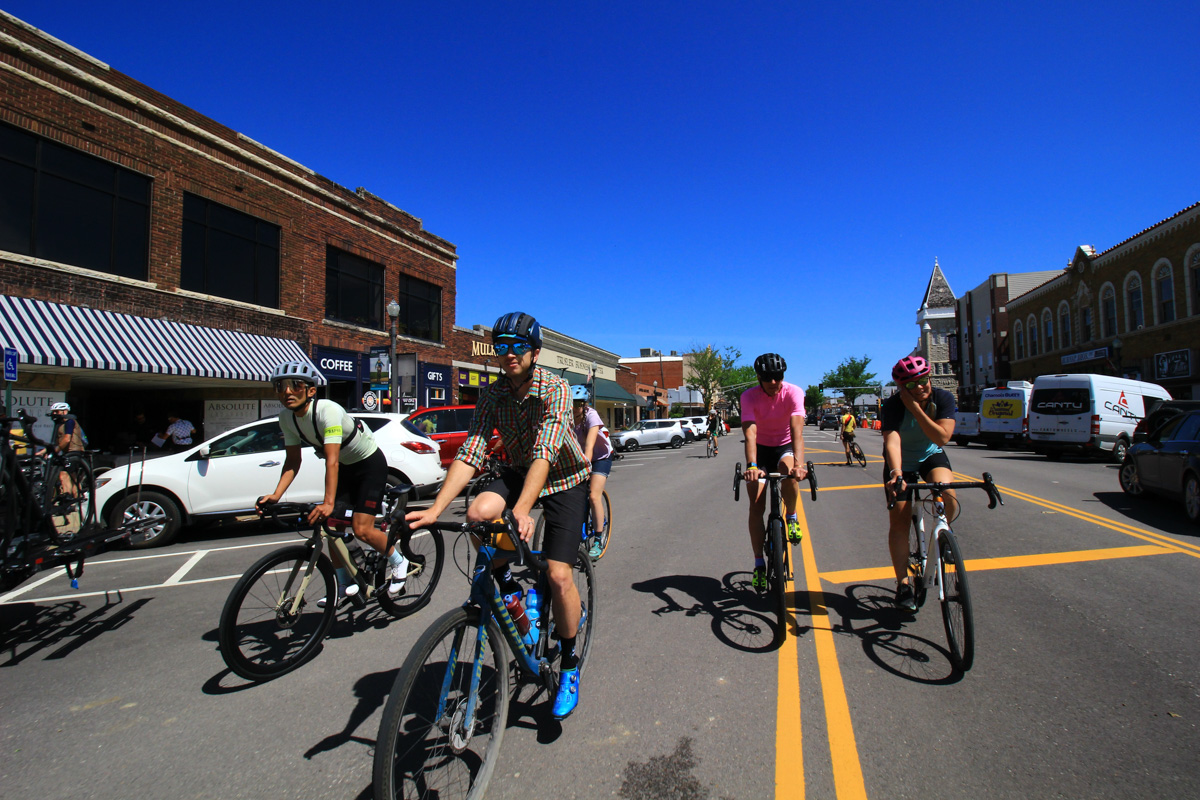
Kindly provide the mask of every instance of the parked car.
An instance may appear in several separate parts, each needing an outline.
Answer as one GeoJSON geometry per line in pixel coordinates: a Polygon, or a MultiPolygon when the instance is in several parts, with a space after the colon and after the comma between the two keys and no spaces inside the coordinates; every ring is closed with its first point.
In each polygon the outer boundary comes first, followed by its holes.
{"type": "Polygon", "coordinates": [[[670,447],[679,448],[685,443],[685,434],[679,419],[663,419],[661,420],[643,420],[626,429],[611,436],[614,445],[618,450],[635,451],[645,446],[656,445],[662,448],[670,447]]]}
{"type": "Polygon", "coordinates": [[[1200,410],[1193,410],[1178,415],[1150,434],[1145,441],[1131,446],[1119,471],[1120,487],[1129,495],[1140,496],[1148,492],[1182,501],[1188,520],[1200,525],[1200,410]]]}
{"type": "Polygon", "coordinates": [[[818,427],[820,431],[824,431],[827,428],[838,428],[840,423],[837,415],[832,413],[826,413],[821,416],[818,427]]]}
{"type": "MultiPolygon", "coordinates": [[[[115,527],[125,518],[139,513],[162,521],[132,540],[131,547],[149,547],[170,544],[182,525],[197,521],[253,513],[256,499],[271,492],[277,484],[284,458],[283,434],[275,417],[243,425],[180,452],[128,466],[116,467],[98,476],[96,498],[101,517],[115,527]]],[[[354,413],[373,433],[388,462],[389,483],[414,485],[418,498],[436,493],[447,474],[439,461],[437,445],[399,415],[376,413],[354,413]]],[[[289,502],[320,502],[324,494],[324,464],[311,447],[302,447],[302,466],[282,499],[289,502]]]]}
{"type": "Polygon", "coordinates": [[[1137,424],[1134,429],[1133,440],[1135,444],[1146,440],[1149,435],[1162,425],[1179,414],[1194,410],[1200,410],[1200,400],[1156,400],[1146,402],[1146,414],[1137,424]]]}
{"type": "Polygon", "coordinates": [[[696,431],[697,437],[705,437],[708,433],[708,422],[707,417],[701,416],[693,416],[687,418],[693,425],[696,431]]]}
{"type": "Polygon", "coordinates": [[[690,418],[683,418],[678,420],[684,432],[685,438],[685,443],[689,443],[700,438],[699,432],[690,418]]]}
{"type": "Polygon", "coordinates": [[[822,415],[820,411],[810,408],[806,408],[805,423],[807,425],[818,425],[820,418],[822,415]]]}
{"type": "MultiPolygon", "coordinates": [[[[415,409],[407,418],[418,430],[438,443],[442,466],[448,468],[466,438],[475,409],[474,405],[459,405],[415,409]]],[[[494,448],[500,447],[499,432],[494,430],[489,445],[494,448]]]]}

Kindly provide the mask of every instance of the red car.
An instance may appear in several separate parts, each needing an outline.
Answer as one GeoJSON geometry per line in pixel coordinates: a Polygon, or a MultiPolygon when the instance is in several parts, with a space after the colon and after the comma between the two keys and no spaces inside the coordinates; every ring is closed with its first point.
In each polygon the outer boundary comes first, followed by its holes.
{"type": "MultiPolygon", "coordinates": [[[[465,439],[475,410],[474,405],[459,405],[424,408],[419,408],[410,414],[408,419],[417,429],[437,442],[440,449],[440,456],[443,467],[448,468],[465,439]]],[[[488,447],[502,453],[502,446],[498,431],[494,431],[488,447]]]]}

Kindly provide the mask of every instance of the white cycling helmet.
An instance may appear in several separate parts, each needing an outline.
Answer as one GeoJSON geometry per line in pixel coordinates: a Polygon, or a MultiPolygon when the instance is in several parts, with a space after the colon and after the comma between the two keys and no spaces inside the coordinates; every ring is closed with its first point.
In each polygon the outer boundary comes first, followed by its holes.
{"type": "Polygon", "coordinates": [[[70,405],[64,402],[59,402],[52,405],[49,410],[49,414],[55,414],[60,412],[65,413],[70,413],[70,405]]]}
{"type": "Polygon", "coordinates": [[[302,380],[314,386],[318,384],[323,376],[319,372],[310,362],[295,360],[282,363],[275,368],[269,380],[273,384],[276,380],[292,378],[302,380]]]}

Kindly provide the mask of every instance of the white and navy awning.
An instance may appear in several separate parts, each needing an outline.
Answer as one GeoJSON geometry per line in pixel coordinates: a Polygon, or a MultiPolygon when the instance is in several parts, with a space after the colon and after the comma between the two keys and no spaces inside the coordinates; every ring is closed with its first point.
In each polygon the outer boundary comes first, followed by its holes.
{"type": "Polygon", "coordinates": [[[275,366],[291,359],[311,362],[296,342],[283,339],[29,299],[0,295],[0,344],[17,349],[22,364],[245,381],[267,382],[275,366]]]}

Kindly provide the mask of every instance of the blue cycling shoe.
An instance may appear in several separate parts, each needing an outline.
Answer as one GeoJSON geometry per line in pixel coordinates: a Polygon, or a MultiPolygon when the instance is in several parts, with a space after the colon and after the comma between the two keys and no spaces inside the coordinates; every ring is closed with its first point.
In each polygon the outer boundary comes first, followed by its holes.
{"type": "Polygon", "coordinates": [[[553,708],[553,717],[557,720],[562,720],[568,717],[575,709],[578,703],[578,693],[579,675],[578,668],[561,670],[560,679],[560,684],[553,708]]]}

